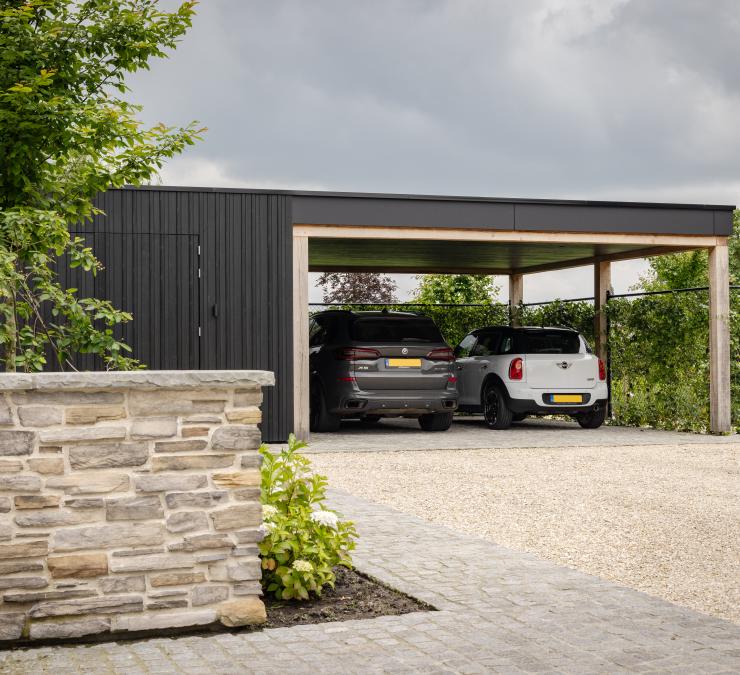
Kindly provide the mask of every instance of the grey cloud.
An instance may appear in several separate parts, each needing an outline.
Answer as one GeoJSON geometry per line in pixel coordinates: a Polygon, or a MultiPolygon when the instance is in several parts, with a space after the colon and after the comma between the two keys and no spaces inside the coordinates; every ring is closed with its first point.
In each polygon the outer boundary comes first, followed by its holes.
{"type": "Polygon", "coordinates": [[[737,95],[740,85],[740,71],[738,67],[738,38],[740,34],[740,6],[733,0],[721,0],[709,2],[702,0],[683,0],[679,2],[671,2],[664,0],[633,0],[618,9],[614,21],[595,37],[600,38],[607,34],[612,41],[619,41],[630,35],[638,36],[655,50],[664,61],[696,73],[709,82],[722,86],[728,94],[737,95]]]}
{"type": "Polygon", "coordinates": [[[133,98],[144,104],[147,121],[184,122],[196,117],[210,128],[204,143],[188,151],[189,161],[212,161],[237,183],[320,185],[331,189],[534,196],[649,198],[651,188],[678,201],[703,189],[735,202],[740,181],[740,140],[735,129],[738,95],[739,7],[735,0],[592,0],[534,0],[495,2],[486,0],[338,2],[212,0],[200,4],[194,28],[170,59],[133,78],[133,98]]]}

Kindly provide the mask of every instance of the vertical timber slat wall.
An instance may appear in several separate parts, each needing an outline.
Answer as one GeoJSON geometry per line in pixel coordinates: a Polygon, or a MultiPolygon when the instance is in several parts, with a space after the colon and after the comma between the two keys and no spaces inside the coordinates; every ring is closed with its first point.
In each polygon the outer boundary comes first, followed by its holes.
{"type": "MultiPolygon", "coordinates": [[[[275,371],[276,385],[265,392],[262,429],[264,441],[284,441],[293,426],[292,254],[291,197],[287,195],[154,187],[142,189],[111,190],[99,196],[96,203],[107,215],[96,217],[93,223],[76,228],[102,261],[106,269],[96,277],[63,267],[59,269],[63,283],[80,289],[80,294],[105,298],[135,316],[119,333],[134,349],[133,355],[152,369],[261,369],[275,371]]],[[[85,355],[76,364],[83,369],[100,369],[102,364],[85,355]]]]}

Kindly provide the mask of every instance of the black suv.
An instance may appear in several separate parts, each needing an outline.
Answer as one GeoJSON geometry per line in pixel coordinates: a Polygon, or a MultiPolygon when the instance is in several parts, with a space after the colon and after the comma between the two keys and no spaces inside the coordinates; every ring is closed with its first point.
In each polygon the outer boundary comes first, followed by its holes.
{"type": "Polygon", "coordinates": [[[453,353],[430,318],[413,313],[381,311],[325,311],[311,317],[309,331],[310,363],[310,427],[312,431],[336,431],[342,418],[353,418],[375,423],[382,417],[417,417],[422,430],[443,431],[450,427],[457,404],[456,380],[452,372],[453,353]]]}

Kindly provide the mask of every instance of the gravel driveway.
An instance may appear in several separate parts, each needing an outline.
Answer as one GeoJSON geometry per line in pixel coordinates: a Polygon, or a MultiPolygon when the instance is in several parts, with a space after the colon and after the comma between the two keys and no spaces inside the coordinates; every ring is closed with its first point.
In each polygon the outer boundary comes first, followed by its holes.
{"type": "Polygon", "coordinates": [[[329,476],[330,485],[435,522],[605,578],[679,604],[740,623],[740,442],[713,444],[591,447],[515,448],[488,450],[444,450],[313,454],[311,458],[316,470],[329,476]]]}

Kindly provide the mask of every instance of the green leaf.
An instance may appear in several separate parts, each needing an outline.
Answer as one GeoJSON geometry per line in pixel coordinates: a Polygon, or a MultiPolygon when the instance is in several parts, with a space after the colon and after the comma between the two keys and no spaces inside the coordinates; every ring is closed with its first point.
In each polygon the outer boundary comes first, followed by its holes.
{"type": "Polygon", "coordinates": [[[114,338],[112,327],[131,320],[130,314],[116,310],[109,303],[77,297],[77,289],[63,289],[57,278],[58,265],[66,259],[68,266],[94,275],[102,267],[82,238],[71,239],[69,232],[102,212],[91,201],[105,189],[150,181],[165,161],[196,141],[204,130],[194,123],[182,129],[161,124],[148,130],[135,119],[141,109],[113,92],[126,92],[125,77],[172,49],[191,25],[195,2],[185,2],[172,11],[164,11],[157,3],[111,0],[82,2],[29,0],[23,3],[5,3],[0,13],[3,22],[0,67],[1,94],[0,135],[3,139],[3,170],[0,179],[0,278],[5,287],[0,299],[0,313],[8,320],[4,321],[0,354],[7,369],[37,370],[45,364],[44,355],[48,348],[62,364],[75,353],[95,354],[108,368],[127,369],[139,367],[129,346],[114,338]],[[20,295],[28,300],[29,312],[15,312],[9,300],[20,295]],[[39,305],[49,304],[55,325],[47,327],[48,315],[39,305]]]}

